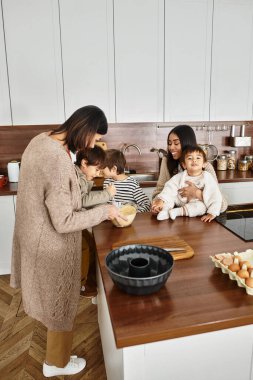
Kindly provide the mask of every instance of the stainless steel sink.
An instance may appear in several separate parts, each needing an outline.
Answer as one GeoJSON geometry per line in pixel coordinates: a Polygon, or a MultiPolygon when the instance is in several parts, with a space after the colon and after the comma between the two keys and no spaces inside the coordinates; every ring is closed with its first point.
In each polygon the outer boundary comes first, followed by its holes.
{"type": "Polygon", "coordinates": [[[130,176],[134,178],[139,182],[148,182],[157,181],[158,177],[157,173],[137,173],[135,174],[129,174],[130,176]]]}

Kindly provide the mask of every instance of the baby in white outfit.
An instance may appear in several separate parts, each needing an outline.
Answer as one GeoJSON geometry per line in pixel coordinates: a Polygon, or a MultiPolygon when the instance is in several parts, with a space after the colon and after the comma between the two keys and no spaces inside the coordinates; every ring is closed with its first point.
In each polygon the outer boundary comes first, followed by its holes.
{"type": "Polygon", "coordinates": [[[204,151],[198,146],[185,147],[187,148],[182,152],[181,165],[185,170],[175,175],[168,181],[166,183],[161,193],[157,196],[153,209],[161,210],[157,216],[157,220],[163,220],[171,218],[173,220],[178,216],[190,216],[188,217],[200,216],[206,214],[202,219],[204,221],[210,221],[220,214],[222,200],[222,196],[218,184],[210,173],[204,171],[203,169],[206,164],[206,157],[204,151]],[[187,186],[186,181],[190,181],[198,188],[202,190],[202,194],[203,200],[195,199],[189,200],[180,196],[179,191],[181,188],[187,186]]]}

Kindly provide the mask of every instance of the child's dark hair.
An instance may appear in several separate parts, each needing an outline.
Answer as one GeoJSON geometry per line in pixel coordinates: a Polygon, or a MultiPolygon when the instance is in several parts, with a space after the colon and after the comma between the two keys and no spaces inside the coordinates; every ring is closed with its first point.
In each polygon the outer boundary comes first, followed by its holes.
{"type": "Polygon", "coordinates": [[[204,151],[200,146],[196,145],[189,145],[185,147],[185,148],[182,152],[182,154],[180,158],[180,163],[185,162],[185,158],[187,154],[192,154],[190,153],[196,152],[200,153],[203,157],[204,164],[207,160],[206,155],[204,151]]]}
{"type": "Polygon", "coordinates": [[[108,167],[111,170],[115,165],[117,168],[117,174],[121,174],[125,172],[124,171],[126,164],[126,160],[124,155],[120,150],[112,149],[111,149],[106,151],[106,155],[105,158],[104,167],[108,167]]]}
{"type": "Polygon", "coordinates": [[[81,166],[81,162],[83,159],[87,161],[87,165],[98,166],[102,169],[102,168],[106,167],[104,166],[105,156],[105,151],[100,147],[95,145],[94,148],[86,148],[77,152],[75,164],[80,167],[81,166]]]}

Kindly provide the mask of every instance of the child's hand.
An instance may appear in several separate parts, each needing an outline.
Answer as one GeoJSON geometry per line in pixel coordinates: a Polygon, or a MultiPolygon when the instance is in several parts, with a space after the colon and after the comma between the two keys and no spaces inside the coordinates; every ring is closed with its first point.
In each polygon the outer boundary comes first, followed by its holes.
{"type": "Polygon", "coordinates": [[[155,199],[152,203],[151,207],[151,211],[153,214],[157,214],[158,213],[162,210],[164,205],[164,201],[163,201],[160,199],[155,199]]]}
{"type": "Polygon", "coordinates": [[[203,216],[202,215],[201,221],[206,222],[211,222],[215,217],[216,216],[211,214],[207,214],[203,216]]]}
{"type": "Polygon", "coordinates": [[[115,196],[117,191],[116,192],[116,188],[115,185],[111,184],[109,184],[106,189],[107,189],[108,193],[109,191],[110,196],[113,196],[111,197],[115,196]]]}

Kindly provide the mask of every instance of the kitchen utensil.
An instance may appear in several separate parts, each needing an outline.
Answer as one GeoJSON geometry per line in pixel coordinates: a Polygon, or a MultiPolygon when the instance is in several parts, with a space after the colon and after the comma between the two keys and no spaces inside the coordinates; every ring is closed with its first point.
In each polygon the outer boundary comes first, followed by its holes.
{"type": "Polygon", "coordinates": [[[117,287],[127,293],[135,295],[145,295],[153,293],[159,290],[164,285],[172,271],[174,261],[172,255],[161,248],[154,246],[133,244],[135,245],[126,245],[111,251],[106,258],[106,267],[111,278],[117,287]],[[144,262],[142,266],[146,268],[144,274],[129,268],[136,258],[144,262]],[[134,276],[139,275],[139,278],[134,276]],[[146,278],[141,276],[146,275],[146,278]]]}
{"type": "Polygon", "coordinates": [[[184,248],[162,248],[165,250],[169,252],[173,252],[186,251],[184,248]]]}
{"type": "Polygon", "coordinates": [[[167,236],[156,237],[152,236],[148,236],[143,238],[130,238],[122,240],[117,241],[112,245],[112,249],[115,249],[125,245],[134,244],[147,244],[159,247],[164,249],[164,250],[168,249],[172,256],[173,256],[174,260],[187,259],[191,258],[194,254],[194,250],[182,239],[175,235],[170,236],[166,235],[167,236]],[[174,250],[177,248],[177,251],[174,250]]]}
{"type": "Polygon", "coordinates": [[[199,146],[203,149],[206,155],[207,161],[212,162],[216,159],[218,154],[218,150],[217,147],[211,144],[200,144],[199,146]]]}
{"type": "Polygon", "coordinates": [[[18,182],[19,178],[19,166],[20,162],[14,161],[12,161],[7,164],[7,166],[9,182],[18,182]]]}

